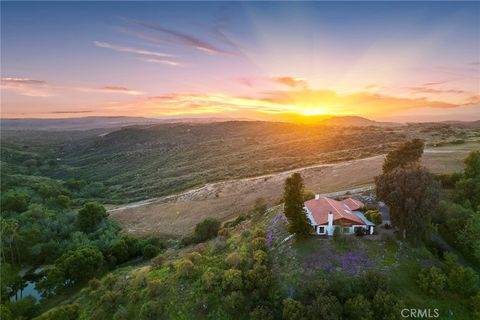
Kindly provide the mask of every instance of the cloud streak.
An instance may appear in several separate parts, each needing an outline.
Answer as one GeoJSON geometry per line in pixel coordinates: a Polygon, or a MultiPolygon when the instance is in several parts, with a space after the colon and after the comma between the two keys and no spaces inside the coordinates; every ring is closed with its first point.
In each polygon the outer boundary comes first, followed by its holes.
{"type": "MultiPolygon", "coordinates": [[[[152,24],[141,20],[127,19],[125,17],[125,20],[135,25],[143,27],[153,31],[161,33],[165,38],[155,38],[158,40],[160,39],[172,42],[173,43],[181,44],[212,55],[219,54],[233,54],[226,50],[220,48],[212,44],[193,35],[170,29],[157,25],[152,24]]],[[[150,35],[150,39],[152,38],[150,35]]]]}
{"type": "Polygon", "coordinates": [[[162,52],[149,50],[139,49],[135,48],[116,45],[108,43],[109,42],[94,41],[94,45],[98,47],[113,50],[119,52],[130,53],[134,54],[151,56],[162,57],[173,57],[173,55],[162,52]]]}
{"type": "Polygon", "coordinates": [[[333,114],[338,115],[355,115],[376,116],[391,112],[398,112],[420,108],[449,109],[465,106],[468,102],[473,103],[477,100],[473,99],[462,104],[454,104],[441,101],[433,101],[426,98],[406,98],[381,95],[363,91],[340,95],[330,90],[319,90],[304,89],[300,90],[292,90],[265,92],[259,96],[236,96],[221,94],[185,93],[176,93],[144,98],[137,101],[129,108],[158,116],[175,116],[209,114],[226,114],[230,113],[243,114],[256,114],[257,118],[264,119],[273,116],[290,115],[294,114],[306,116],[311,115],[333,114]]]}
{"type": "Polygon", "coordinates": [[[6,77],[1,79],[1,86],[2,90],[12,91],[18,95],[36,97],[48,97],[71,91],[78,92],[108,94],[142,95],[143,92],[119,86],[106,86],[97,88],[93,87],[73,86],[59,86],[51,85],[46,81],[27,78],[16,78],[6,77]]]}
{"type": "Polygon", "coordinates": [[[1,88],[4,90],[9,90],[21,95],[35,97],[47,97],[53,95],[46,81],[26,78],[16,78],[6,77],[1,79],[1,88]]]}
{"type": "Polygon", "coordinates": [[[181,63],[166,59],[148,58],[140,58],[139,60],[150,63],[160,64],[164,65],[173,66],[184,66],[181,63]]]}

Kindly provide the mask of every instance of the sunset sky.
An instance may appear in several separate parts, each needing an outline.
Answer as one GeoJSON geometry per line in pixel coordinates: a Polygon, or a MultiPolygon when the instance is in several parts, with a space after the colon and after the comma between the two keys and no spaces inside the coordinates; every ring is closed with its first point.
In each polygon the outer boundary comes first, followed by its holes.
{"type": "Polygon", "coordinates": [[[2,118],[50,118],[91,116],[204,117],[224,117],[275,120],[291,119],[296,115],[358,115],[377,120],[402,121],[480,120],[480,2],[468,2],[216,2],[1,2],[2,118]]]}

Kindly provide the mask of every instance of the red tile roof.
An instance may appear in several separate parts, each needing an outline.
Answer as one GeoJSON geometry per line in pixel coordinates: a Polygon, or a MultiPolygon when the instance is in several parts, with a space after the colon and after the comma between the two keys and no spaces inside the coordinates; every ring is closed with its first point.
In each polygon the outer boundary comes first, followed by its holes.
{"type": "Polygon", "coordinates": [[[347,205],[350,209],[354,211],[359,209],[365,207],[364,203],[362,203],[362,202],[352,198],[348,198],[341,201],[341,202],[347,205]]]}
{"type": "Polygon", "coordinates": [[[320,225],[324,225],[328,224],[328,214],[330,211],[333,215],[333,224],[355,224],[364,225],[364,222],[359,218],[356,215],[348,205],[340,201],[339,201],[325,197],[320,197],[320,199],[313,199],[306,202],[305,203],[306,208],[309,210],[316,222],[320,225]]]}

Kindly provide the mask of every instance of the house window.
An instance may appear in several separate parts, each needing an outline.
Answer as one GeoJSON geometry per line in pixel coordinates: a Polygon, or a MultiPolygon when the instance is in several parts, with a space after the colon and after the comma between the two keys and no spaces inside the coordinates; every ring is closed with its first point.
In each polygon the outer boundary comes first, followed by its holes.
{"type": "Polygon", "coordinates": [[[319,234],[325,234],[325,227],[321,226],[320,228],[319,226],[319,232],[318,230],[319,234]]]}
{"type": "Polygon", "coordinates": [[[348,227],[344,227],[343,229],[343,233],[347,234],[350,233],[350,228],[348,227]]]}

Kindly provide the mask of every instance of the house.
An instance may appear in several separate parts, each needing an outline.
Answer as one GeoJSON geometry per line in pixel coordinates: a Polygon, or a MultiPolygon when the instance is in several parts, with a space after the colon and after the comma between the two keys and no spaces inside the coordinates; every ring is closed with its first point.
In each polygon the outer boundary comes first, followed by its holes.
{"type": "Polygon", "coordinates": [[[314,229],[315,234],[332,236],[334,232],[335,228],[342,228],[341,230],[343,234],[355,234],[359,228],[363,229],[366,234],[373,234],[374,230],[375,224],[369,221],[360,210],[366,206],[360,201],[350,198],[339,201],[326,197],[321,197],[320,195],[316,195],[314,199],[305,202],[304,208],[311,223],[314,229]]]}

